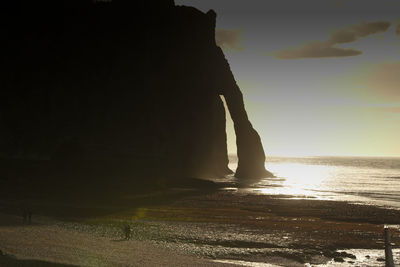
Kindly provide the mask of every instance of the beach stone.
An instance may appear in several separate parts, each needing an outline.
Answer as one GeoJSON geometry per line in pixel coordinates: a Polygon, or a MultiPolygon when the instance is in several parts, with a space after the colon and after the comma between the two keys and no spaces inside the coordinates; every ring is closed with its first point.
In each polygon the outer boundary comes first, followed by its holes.
{"type": "Polygon", "coordinates": [[[356,256],[352,254],[345,252],[341,252],[340,255],[341,257],[346,258],[356,259],[356,256]]]}
{"type": "Polygon", "coordinates": [[[336,262],[344,262],[344,259],[340,257],[335,257],[334,260],[336,262]]]}

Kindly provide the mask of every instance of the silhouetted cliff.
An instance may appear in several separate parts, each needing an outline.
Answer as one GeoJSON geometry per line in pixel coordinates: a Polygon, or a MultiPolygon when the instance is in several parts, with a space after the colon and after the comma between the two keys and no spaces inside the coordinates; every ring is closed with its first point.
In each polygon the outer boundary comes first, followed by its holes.
{"type": "Polygon", "coordinates": [[[175,6],[173,1],[97,1],[71,0],[60,1],[42,0],[35,1],[19,0],[5,5],[1,12],[5,38],[1,77],[0,140],[0,152],[3,157],[9,157],[93,160],[120,160],[145,161],[157,169],[177,175],[204,176],[221,176],[229,173],[225,129],[225,112],[220,95],[225,97],[234,122],[238,149],[239,164],[236,177],[261,177],[269,174],[264,167],[265,155],[258,135],[249,122],[244,106],[242,96],[221,50],[215,43],[215,14],[212,10],[205,14],[194,8],[175,6]]]}

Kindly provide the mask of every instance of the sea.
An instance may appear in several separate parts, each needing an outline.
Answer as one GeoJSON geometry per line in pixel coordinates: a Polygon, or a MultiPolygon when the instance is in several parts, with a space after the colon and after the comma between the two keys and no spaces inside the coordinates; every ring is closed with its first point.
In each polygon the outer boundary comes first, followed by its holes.
{"type": "MultiPolygon", "coordinates": [[[[389,208],[400,209],[400,158],[390,157],[334,157],[318,156],[316,157],[267,157],[265,164],[267,170],[273,173],[275,177],[255,180],[247,184],[238,190],[246,190],[258,194],[290,196],[294,198],[309,198],[325,200],[345,201],[368,205],[381,206],[389,208]]],[[[237,166],[237,158],[234,156],[230,156],[230,168],[234,170],[237,166]]]]}

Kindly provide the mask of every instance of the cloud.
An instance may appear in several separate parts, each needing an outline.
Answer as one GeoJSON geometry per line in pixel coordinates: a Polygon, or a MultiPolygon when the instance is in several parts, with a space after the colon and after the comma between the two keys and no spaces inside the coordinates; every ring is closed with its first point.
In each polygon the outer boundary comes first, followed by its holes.
{"type": "Polygon", "coordinates": [[[397,36],[400,36],[400,21],[398,21],[396,27],[395,32],[397,36]]]}
{"type": "Polygon", "coordinates": [[[309,58],[315,58],[338,57],[343,57],[356,56],[361,54],[362,52],[357,50],[351,49],[340,48],[334,47],[326,43],[322,42],[310,42],[297,49],[288,49],[277,52],[275,56],[281,59],[286,59],[309,58]]]}
{"type": "Polygon", "coordinates": [[[383,111],[391,113],[397,113],[395,114],[399,113],[400,115],[400,106],[396,107],[391,107],[383,108],[383,111]]]}
{"type": "Polygon", "coordinates": [[[356,41],[363,37],[378,33],[387,31],[391,24],[390,22],[379,21],[375,22],[366,23],[368,22],[363,22],[358,25],[350,26],[344,29],[336,31],[331,35],[327,42],[328,43],[333,45],[338,44],[344,43],[348,43],[356,41]]]}
{"type": "Polygon", "coordinates": [[[400,99],[400,86],[399,88],[400,80],[400,62],[396,62],[392,63],[386,63],[378,65],[373,70],[366,74],[366,80],[369,86],[378,90],[379,94],[386,98],[391,100],[400,99]]]}
{"type": "Polygon", "coordinates": [[[356,56],[362,54],[362,51],[352,49],[336,47],[338,44],[349,43],[359,40],[361,38],[374,34],[387,31],[391,24],[390,22],[378,21],[376,22],[363,22],[357,25],[353,25],[343,29],[333,32],[327,40],[323,42],[316,41],[307,43],[299,48],[287,49],[279,51],[274,55],[278,58],[285,59],[310,58],[342,57],[356,56]]]}
{"type": "Polygon", "coordinates": [[[243,48],[240,44],[242,38],[241,37],[241,32],[238,30],[217,29],[216,29],[216,42],[218,46],[225,50],[227,49],[236,50],[242,50],[243,48]]]}
{"type": "Polygon", "coordinates": [[[375,112],[380,112],[387,113],[391,114],[400,115],[400,103],[395,103],[393,104],[386,104],[375,106],[370,107],[371,110],[375,112]]]}

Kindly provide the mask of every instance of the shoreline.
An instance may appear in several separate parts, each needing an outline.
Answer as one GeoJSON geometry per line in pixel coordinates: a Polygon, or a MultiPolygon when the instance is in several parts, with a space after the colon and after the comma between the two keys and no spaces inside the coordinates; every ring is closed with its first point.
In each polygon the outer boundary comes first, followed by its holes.
{"type": "MultiPolygon", "coordinates": [[[[133,208],[117,209],[104,215],[87,217],[66,217],[61,219],[55,219],[57,227],[76,233],[84,234],[86,239],[108,237],[107,242],[121,234],[121,224],[129,223],[133,229],[131,242],[138,242],[137,246],[150,243],[185,257],[182,263],[190,259],[202,259],[211,264],[221,264],[225,263],[233,265],[235,261],[267,263],[283,266],[302,266],[306,263],[315,264],[324,264],[333,260],[350,264],[355,261],[354,257],[361,257],[345,251],[372,250],[383,251],[383,224],[400,225],[400,211],[356,204],[326,200],[278,198],[274,196],[235,193],[217,190],[199,193],[190,193],[163,204],[152,204],[132,205],[133,208]]],[[[392,240],[395,244],[395,257],[399,257],[400,231],[393,229],[392,240]]],[[[127,204],[135,202],[135,197],[126,199],[127,204]]],[[[0,226],[0,236],[6,227],[0,226]]],[[[378,258],[369,258],[376,262],[378,258]]],[[[23,238],[14,236],[16,240],[23,238]]],[[[39,218],[39,214],[33,219],[39,218]]],[[[62,263],[74,263],[67,261],[62,263]]]]}

